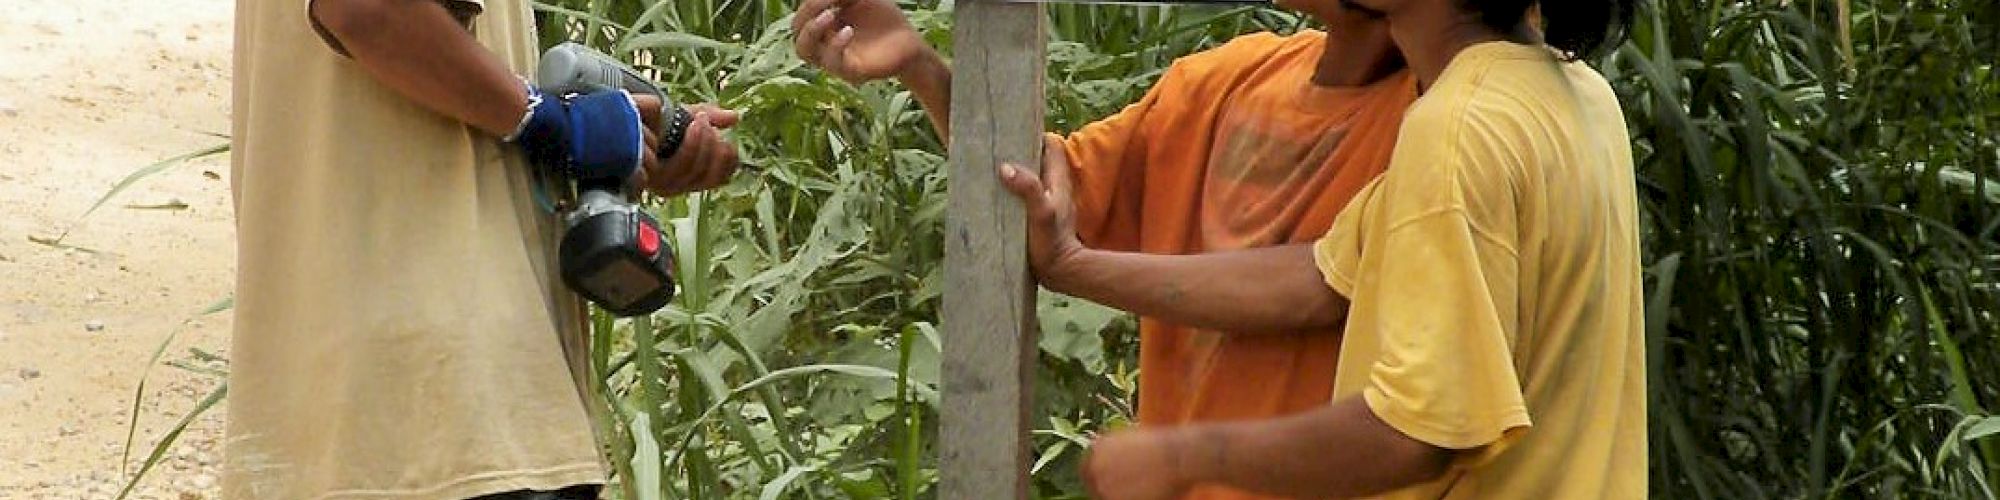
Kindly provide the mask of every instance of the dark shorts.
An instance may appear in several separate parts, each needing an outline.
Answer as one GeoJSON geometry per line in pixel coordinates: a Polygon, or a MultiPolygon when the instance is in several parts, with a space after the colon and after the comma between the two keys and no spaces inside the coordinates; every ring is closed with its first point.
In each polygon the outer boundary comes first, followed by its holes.
{"type": "Polygon", "coordinates": [[[597,500],[599,486],[593,485],[578,485],[555,491],[517,491],[477,497],[469,500],[597,500]]]}

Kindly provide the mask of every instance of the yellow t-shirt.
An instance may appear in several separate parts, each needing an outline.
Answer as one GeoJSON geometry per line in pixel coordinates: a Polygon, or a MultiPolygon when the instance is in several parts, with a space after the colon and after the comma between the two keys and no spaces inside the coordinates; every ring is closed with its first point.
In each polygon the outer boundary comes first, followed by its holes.
{"type": "Polygon", "coordinates": [[[1362,396],[1377,417],[1412,438],[1444,448],[1464,450],[1446,477],[1386,494],[1388,498],[1570,499],[1644,498],[1648,490],[1642,303],[1634,176],[1627,128],[1613,93],[1601,75],[1581,63],[1563,63],[1547,48],[1494,41],[1463,50],[1406,115],[1389,169],[1345,210],[1317,246],[1317,261],[1331,287],[1353,300],[1335,382],[1336,397],[1362,396]]]}

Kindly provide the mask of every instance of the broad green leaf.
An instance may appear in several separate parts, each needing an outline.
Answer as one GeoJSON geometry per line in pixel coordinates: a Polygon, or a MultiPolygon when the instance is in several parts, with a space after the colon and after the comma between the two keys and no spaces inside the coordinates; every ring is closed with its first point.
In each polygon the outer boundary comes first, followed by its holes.
{"type": "Polygon", "coordinates": [[[1996,434],[2000,434],[2000,417],[1984,417],[1984,418],[1970,425],[1963,435],[1963,439],[1967,441],[1971,441],[1983,439],[1996,434]]]}
{"type": "Polygon", "coordinates": [[[1112,322],[1128,314],[1086,301],[1050,293],[1043,293],[1037,299],[1037,315],[1041,329],[1038,341],[1042,351],[1061,359],[1081,362],[1091,371],[1102,371],[1105,365],[1104,356],[1104,343],[1100,335],[1112,322]]]}
{"type": "Polygon", "coordinates": [[[764,485],[759,495],[759,500],[776,500],[783,496],[795,481],[807,474],[817,471],[817,466],[794,466],[764,485]]]}
{"type": "Polygon", "coordinates": [[[743,49],[738,45],[721,42],[692,34],[676,32],[654,32],[639,34],[621,43],[617,50],[623,52],[658,49],[695,49],[712,50],[727,54],[735,54],[743,49]]]}
{"type": "Polygon", "coordinates": [[[629,430],[634,439],[635,447],[631,466],[634,476],[632,480],[640,500],[664,500],[661,473],[663,467],[661,450],[658,444],[653,438],[651,416],[645,412],[637,412],[633,415],[629,430]]]}

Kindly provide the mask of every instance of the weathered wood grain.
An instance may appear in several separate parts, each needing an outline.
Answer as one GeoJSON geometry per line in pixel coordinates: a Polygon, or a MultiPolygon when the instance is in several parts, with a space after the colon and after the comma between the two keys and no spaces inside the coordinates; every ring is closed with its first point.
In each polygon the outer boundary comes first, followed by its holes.
{"type": "Polygon", "coordinates": [[[1006,162],[1039,171],[1043,124],[1044,22],[1040,5],[1003,3],[993,0],[962,0],[956,5],[953,92],[945,283],[943,302],[944,370],[941,433],[941,499],[1027,499],[1031,458],[1029,439],[1033,372],[1037,358],[1033,284],[1025,254],[1024,208],[1000,186],[995,167],[1006,162]]]}

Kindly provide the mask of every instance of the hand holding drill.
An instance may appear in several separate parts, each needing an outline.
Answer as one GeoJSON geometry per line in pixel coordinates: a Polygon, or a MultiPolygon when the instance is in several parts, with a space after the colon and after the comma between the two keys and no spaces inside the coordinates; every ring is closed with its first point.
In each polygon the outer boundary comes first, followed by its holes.
{"type": "Polygon", "coordinates": [[[740,165],[736,148],[721,137],[721,131],[736,125],[737,113],[706,104],[682,108],[666,102],[659,88],[609,59],[577,44],[564,44],[549,51],[537,72],[538,86],[530,86],[530,110],[515,133],[506,139],[524,147],[537,164],[554,167],[581,183],[600,184],[614,180],[628,180],[630,185],[668,196],[714,188],[724,184],[740,165]]]}
{"type": "Polygon", "coordinates": [[[675,294],[673,258],[658,221],[632,201],[632,186],[668,196],[722,185],[739,166],[737,151],[720,138],[720,130],[735,125],[737,114],[706,105],[686,108],[671,105],[657,86],[617,60],[581,45],[566,42],[547,51],[538,65],[537,86],[530,86],[530,110],[518,130],[507,139],[522,145],[535,163],[563,172],[577,185],[578,203],[566,216],[566,228],[559,244],[558,263],[563,281],[579,294],[613,314],[627,316],[649,314],[665,306],[675,294]]]}
{"type": "MultiPolygon", "coordinates": [[[[690,118],[678,146],[672,154],[659,160],[656,165],[645,165],[629,179],[633,185],[662,196],[672,196],[721,187],[742,166],[737,149],[722,138],[722,132],[735,126],[739,120],[739,113],[709,104],[695,104],[682,109],[690,118]]],[[[664,123],[666,104],[660,97],[642,94],[633,96],[648,134],[648,149],[665,152],[667,127],[664,123]]]]}

